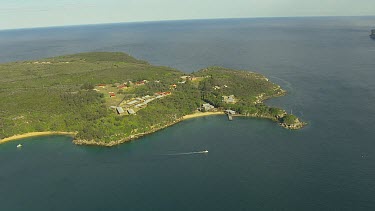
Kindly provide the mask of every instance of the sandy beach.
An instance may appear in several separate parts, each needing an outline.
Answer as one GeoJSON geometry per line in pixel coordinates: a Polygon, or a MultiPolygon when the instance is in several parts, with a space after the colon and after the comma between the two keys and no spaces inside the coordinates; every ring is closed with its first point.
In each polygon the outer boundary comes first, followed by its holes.
{"type": "Polygon", "coordinates": [[[0,144],[6,143],[7,142],[14,141],[25,138],[40,136],[57,135],[69,135],[73,136],[77,133],[73,132],[67,132],[51,131],[47,131],[45,132],[33,132],[24,134],[16,135],[6,138],[0,140],[0,144]]]}
{"type": "Polygon", "coordinates": [[[185,120],[188,119],[201,117],[205,116],[218,115],[224,115],[224,112],[220,111],[216,111],[218,112],[199,112],[192,114],[186,115],[182,117],[184,121],[185,120]]]}

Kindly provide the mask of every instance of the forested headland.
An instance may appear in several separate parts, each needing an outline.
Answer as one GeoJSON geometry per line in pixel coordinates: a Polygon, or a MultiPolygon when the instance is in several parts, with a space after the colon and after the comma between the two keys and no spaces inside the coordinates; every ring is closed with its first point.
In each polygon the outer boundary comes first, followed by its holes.
{"type": "Polygon", "coordinates": [[[305,125],[296,116],[286,113],[283,109],[266,106],[263,101],[269,98],[285,95],[285,91],[279,86],[271,82],[261,74],[245,71],[234,70],[221,67],[210,67],[188,74],[169,67],[155,66],[124,53],[93,52],[62,56],[32,61],[24,61],[0,64],[0,138],[1,139],[24,133],[50,131],[75,132],[74,143],[79,144],[93,144],[107,146],[115,145],[161,129],[181,121],[183,116],[197,112],[213,111],[222,112],[229,110],[234,112],[238,115],[255,117],[268,118],[289,129],[299,129],[305,125]]]}

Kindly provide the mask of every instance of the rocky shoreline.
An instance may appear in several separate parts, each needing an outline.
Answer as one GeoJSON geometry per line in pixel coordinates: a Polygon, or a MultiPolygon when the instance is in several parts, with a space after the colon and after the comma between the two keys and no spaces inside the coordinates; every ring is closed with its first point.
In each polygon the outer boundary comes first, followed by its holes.
{"type": "MultiPolygon", "coordinates": [[[[73,140],[73,143],[77,145],[101,146],[110,147],[118,145],[127,142],[132,141],[147,135],[169,127],[173,125],[183,121],[187,119],[183,117],[173,121],[173,122],[158,128],[155,128],[149,131],[128,136],[128,137],[116,141],[106,142],[99,142],[92,140],[73,140]]],[[[308,124],[306,123],[301,121],[297,119],[297,120],[294,124],[288,125],[284,123],[280,123],[277,119],[274,118],[269,116],[259,115],[248,115],[238,114],[233,116],[242,117],[247,117],[256,118],[269,119],[273,121],[278,122],[280,126],[290,130],[295,130],[300,129],[306,125],[308,124]]],[[[214,115],[218,115],[216,114],[211,114],[214,115]]],[[[199,117],[201,116],[196,116],[199,117]]]]}
{"type": "Polygon", "coordinates": [[[146,135],[151,134],[153,133],[169,127],[180,122],[184,120],[183,117],[161,127],[155,128],[149,131],[128,136],[128,137],[116,141],[104,142],[100,142],[93,140],[77,140],[75,139],[74,138],[73,143],[77,145],[82,145],[101,146],[110,147],[114,146],[127,142],[135,140],[146,135]]]}
{"type": "Polygon", "coordinates": [[[288,124],[280,122],[280,120],[270,116],[260,115],[255,114],[253,115],[247,115],[237,114],[232,116],[246,117],[257,118],[268,119],[278,123],[280,126],[285,128],[286,129],[293,130],[297,130],[302,128],[308,124],[305,122],[300,121],[299,119],[296,119],[295,123],[291,124],[288,125],[288,124]]]}
{"type": "MultiPolygon", "coordinates": [[[[147,135],[164,129],[190,118],[182,117],[170,123],[143,133],[134,134],[122,139],[115,141],[107,142],[103,142],[92,140],[83,140],[75,139],[74,138],[72,142],[77,145],[98,146],[112,147],[123,143],[135,140],[147,135]]],[[[289,125],[285,123],[281,123],[276,118],[269,116],[253,114],[255,115],[249,115],[237,114],[233,116],[242,117],[247,117],[267,119],[274,121],[279,123],[279,125],[287,129],[294,130],[300,129],[304,127],[308,123],[302,122],[298,119],[296,119],[295,123],[289,125]]],[[[16,136],[9,138],[4,139],[0,141],[1,144],[6,142],[13,141],[27,137],[37,136],[56,135],[69,135],[73,137],[73,139],[76,132],[59,132],[54,131],[50,132],[38,132],[21,135],[16,136]]],[[[213,112],[211,115],[219,115],[213,112]]],[[[202,117],[198,115],[197,117],[202,117]]],[[[207,116],[206,114],[202,116],[207,116]]]]}
{"type": "Polygon", "coordinates": [[[287,129],[293,130],[297,130],[302,128],[308,124],[304,122],[302,122],[298,120],[298,122],[296,122],[293,124],[287,125],[289,124],[283,123],[279,123],[279,125],[287,129]]]}

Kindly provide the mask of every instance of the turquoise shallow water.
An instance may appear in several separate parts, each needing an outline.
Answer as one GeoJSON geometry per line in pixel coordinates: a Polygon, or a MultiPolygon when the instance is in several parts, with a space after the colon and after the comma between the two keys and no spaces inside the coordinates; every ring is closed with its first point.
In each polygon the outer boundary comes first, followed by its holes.
{"type": "Polygon", "coordinates": [[[374,126],[375,122],[375,41],[368,38],[369,28],[374,27],[375,17],[338,18],[300,18],[193,21],[105,25],[39,29],[0,31],[0,48],[8,50],[1,52],[0,61],[9,61],[38,58],[82,51],[102,50],[109,51],[125,51],[155,64],[172,66],[188,72],[210,65],[222,65],[226,67],[255,70],[265,75],[288,91],[287,96],[270,100],[266,103],[286,108],[310,124],[301,131],[288,131],[267,120],[238,118],[230,122],[223,116],[214,116],[188,120],[133,142],[110,148],[74,146],[69,137],[59,136],[32,138],[0,145],[0,210],[375,210],[375,168],[374,126]],[[169,154],[191,152],[209,150],[209,154],[173,155],[169,154]],[[18,143],[25,145],[22,149],[15,148],[18,143]]]}

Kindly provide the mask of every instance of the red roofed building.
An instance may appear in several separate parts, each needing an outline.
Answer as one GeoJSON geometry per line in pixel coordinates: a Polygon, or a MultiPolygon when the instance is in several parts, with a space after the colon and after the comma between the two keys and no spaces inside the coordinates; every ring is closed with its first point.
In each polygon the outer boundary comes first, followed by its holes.
{"type": "Polygon", "coordinates": [[[122,85],[118,86],[119,89],[123,89],[127,88],[127,85],[122,85]]]}
{"type": "Polygon", "coordinates": [[[138,85],[144,85],[146,83],[143,81],[139,81],[134,84],[138,85]]]}
{"type": "Polygon", "coordinates": [[[109,92],[110,97],[116,97],[115,93],[113,92],[109,92]]]}
{"type": "Polygon", "coordinates": [[[98,84],[97,86],[101,88],[105,88],[106,84],[98,84]]]}

